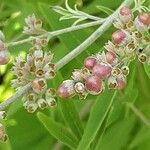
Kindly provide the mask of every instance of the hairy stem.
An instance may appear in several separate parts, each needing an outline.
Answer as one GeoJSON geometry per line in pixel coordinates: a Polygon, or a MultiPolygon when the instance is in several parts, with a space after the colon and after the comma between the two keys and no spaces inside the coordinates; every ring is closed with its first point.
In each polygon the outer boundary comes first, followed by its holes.
{"type": "Polygon", "coordinates": [[[66,28],[50,32],[47,32],[41,35],[33,37],[29,37],[29,38],[14,42],[11,42],[7,44],[7,47],[9,47],[22,44],[27,43],[31,41],[36,38],[49,38],[49,39],[56,36],[66,33],[82,29],[87,28],[93,26],[99,25],[103,23],[105,20],[105,19],[101,20],[95,21],[92,22],[79,25],[73,26],[66,28]]]}
{"type": "MultiPolygon", "coordinates": [[[[121,5],[113,14],[109,16],[101,26],[90,36],[80,45],[64,57],[59,61],[56,64],[56,70],[58,70],[68,63],[69,62],[76,57],[88,47],[100,37],[112,24],[115,19],[116,18],[118,17],[118,13],[119,9],[123,6],[128,6],[135,0],[125,0],[121,5]]],[[[26,92],[26,91],[30,89],[30,87],[27,86],[23,87],[11,97],[2,103],[0,105],[0,110],[3,110],[12,103],[19,97],[24,95],[26,92]]],[[[47,33],[43,35],[39,36],[40,38],[50,36],[48,37],[52,37],[61,34],[69,32],[76,30],[76,28],[81,29],[81,25],[84,28],[81,24],[80,26],[70,27],[69,28],[56,31],[47,33]]],[[[21,41],[9,43],[7,46],[12,46],[29,42],[34,38],[32,37],[33,38],[26,39],[21,41]]]]}

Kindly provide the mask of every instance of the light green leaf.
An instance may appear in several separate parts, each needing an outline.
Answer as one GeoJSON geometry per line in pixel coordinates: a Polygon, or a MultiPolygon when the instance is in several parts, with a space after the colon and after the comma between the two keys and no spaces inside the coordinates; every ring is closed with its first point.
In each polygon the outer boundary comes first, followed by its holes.
{"type": "Polygon", "coordinates": [[[72,149],[76,149],[77,145],[78,145],[78,141],[77,140],[74,136],[74,135],[71,134],[63,125],[56,122],[54,120],[47,116],[42,113],[39,112],[38,111],[37,116],[42,123],[44,125],[51,135],[52,135],[57,139],[61,141],[62,143],[66,145],[72,149]]]}
{"type": "Polygon", "coordinates": [[[88,149],[91,143],[94,139],[98,131],[102,125],[102,124],[106,117],[114,101],[116,94],[117,93],[112,91],[108,91],[106,92],[105,92],[97,98],[97,99],[91,111],[90,116],[85,129],[84,132],[84,133],[77,149],[78,150],[84,150],[82,149],[86,150],[88,149]]]}

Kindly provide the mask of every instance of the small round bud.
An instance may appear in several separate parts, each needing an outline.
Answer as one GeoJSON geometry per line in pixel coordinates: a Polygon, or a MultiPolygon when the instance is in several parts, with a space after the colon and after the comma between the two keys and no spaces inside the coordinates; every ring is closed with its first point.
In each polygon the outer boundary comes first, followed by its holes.
{"type": "Polygon", "coordinates": [[[92,67],[94,67],[96,63],[96,59],[93,57],[89,57],[85,59],[84,64],[85,67],[90,70],[94,68],[92,67]]]}
{"type": "Polygon", "coordinates": [[[114,52],[108,51],[106,54],[106,61],[110,64],[111,64],[115,61],[116,57],[116,54],[114,52]]]}
{"type": "Polygon", "coordinates": [[[5,119],[6,117],[7,116],[5,111],[0,111],[0,119],[5,119]]]}
{"type": "Polygon", "coordinates": [[[129,67],[128,66],[124,66],[121,68],[123,75],[127,76],[129,73],[129,67]]]}
{"type": "Polygon", "coordinates": [[[117,82],[115,77],[109,77],[108,80],[108,88],[111,89],[116,89],[117,85],[117,82]]]}
{"type": "Polygon", "coordinates": [[[139,53],[138,59],[141,63],[145,63],[147,60],[147,55],[145,53],[141,53],[140,55],[139,53]]]}
{"type": "Polygon", "coordinates": [[[5,51],[0,51],[0,65],[3,65],[7,64],[10,58],[10,53],[8,51],[4,50],[5,51]]]}
{"type": "Polygon", "coordinates": [[[29,113],[33,113],[37,110],[38,106],[35,102],[28,101],[26,104],[25,109],[26,107],[26,109],[29,113]]]}
{"type": "Polygon", "coordinates": [[[94,75],[98,76],[99,78],[103,79],[107,78],[110,74],[112,69],[111,68],[109,65],[105,64],[96,64],[93,69],[92,71],[94,75]]]}
{"type": "Polygon", "coordinates": [[[55,99],[51,97],[51,98],[46,99],[48,106],[52,107],[56,107],[57,105],[56,100],[55,99]]]}
{"type": "Polygon", "coordinates": [[[126,82],[124,78],[117,78],[117,89],[120,90],[124,89],[126,85],[126,82]]]}
{"type": "Polygon", "coordinates": [[[74,81],[72,80],[67,80],[63,82],[59,87],[57,91],[58,96],[62,98],[62,99],[66,99],[74,95],[75,93],[74,85],[74,81]]]}
{"type": "Polygon", "coordinates": [[[38,106],[42,109],[46,108],[48,104],[47,103],[43,98],[39,99],[37,102],[38,106]]]}
{"type": "Polygon", "coordinates": [[[74,89],[75,87],[75,91],[78,93],[82,93],[85,92],[85,87],[83,83],[79,82],[77,84],[76,82],[74,89]]]}
{"type": "Polygon", "coordinates": [[[119,14],[119,16],[122,22],[125,23],[129,22],[132,18],[132,13],[131,9],[130,9],[126,6],[125,6],[121,8],[119,14]]]}
{"type": "Polygon", "coordinates": [[[55,97],[56,95],[56,90],[52,88],[49,88],[46,92],[46,99],[51,97],[55,97]]]}
{"type": "Polygon", "coordinates": [[[115,67],[115,68],[112,69],[111,74],[111,75],[115,77],[119,75],[120,73],[121,75],[121,71],[120,68],[115,67]]]}
{"type": "Polygon", "coordinates": [[[101,93],[103,89],[103,87],[102,82],[100,78],[94,75],[95,76],[92,76],[88,77],[85,81],[85,87],[88,92],[93,95],[97,95],[101,93]]]}
{"type": "Polygon", "coordinates": [[[122,30],[118,30],[112,34],[112,39],[115,45],[126,45],[128,42],[129,44],[129,42],[131,39],[130,33],[126,32],[128,31],[122,30]]]}
{"type": "Polygon", "coordinates": [[[35,93],[41,93],[45,92],[46,88],[47,88],[47,84],[45,79],[35,79],[32,83],[32,88],[35,93]]]}
{"type": "Polygon", "coordinates": [[[76,69],[72,72],[72,76],[71,76],[73,80],[78,81],[82,81],[83,79],[82,75],[82,71],[78,69],[76,69]]]}
{"type": "Polygon", "coordinates": [[[136,29],[140,32],[145,32],[149,30],[150,26],[150,14],[148,13],[144,13],[144,12],[140,14],[135,20],[135,25],[136,29]]]}

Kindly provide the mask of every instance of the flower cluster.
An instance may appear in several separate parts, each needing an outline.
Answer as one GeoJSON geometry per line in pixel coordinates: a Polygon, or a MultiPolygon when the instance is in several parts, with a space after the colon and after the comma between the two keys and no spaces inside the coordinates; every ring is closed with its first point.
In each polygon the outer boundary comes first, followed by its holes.
{"type": "MultiPolygon", "coordinates": [[[[5,129],[2,123],[0,123],[0,140],[4,142],[7,141],[8,137],[6,133],[5,134],[5,129]]],[[[0,111],[0,120],[4,120],[6,118],[6,114],[5,111],[0,111]]]]}
{"type": "Polygon", "coordinates": [[[30,16],[29,16],[25,19],[26,25],[24,28],[24,31],[22,31],[26,34],[35,34],[33,35],[37,34],[35,35],[39,34],[43,31],[42,28],[42,21],[41,20],[36,18],[34,14],[30,16]]]}
{"type": "Polygon", "coordinates": [[[6,47],[6,46],[5,42],[4,44],[5,38],[4,34],[0,31],[0,65],[4,65],[7,64],[10,58],[10,54],[6,47]]]}
{"type": "Polygon", "coordinates": [[[81,69],[76,69],[72,74],[71,80],[67,80],[62,83],[59,87],[57,93],[62,99],[66,99],[77,94],[81,99],[85,99],[88,94],[97,95],[103,92],[107,83],[109,89],[113,89],[122,90],[126,85],[126,78],[129,73],[129,63],[133,60],[138,57],[138,60],[143,63],[150,63],[150,38],[148,32],[150,25],[150,14],[145,12],[140,13],[138,16],[134,17],[132,10],[127,7],[122,7],[119,12],[118,17],[114,23],[114,26],[119,29],[112,34],[112,41],[108,41],[104,47],[107,51],[106,52],[98,53],[89,57],[85,59],[84,63],[84,67],[81,69]]]}
{"type": "Polygon", "coordinates": [[[18,56],[15,60],[13,68],[13,74],[18,78],[13,80],[12,81],[12,86],[18,90],[24,86],[31,83],[31,89],[27,92],[23,98],[24,107],[25,107],[28,112],[33,113],[38,107],[42,109],[46,108],[48,106],[52,107],[56,105],[55,96],[55,90],[51,88],[48,88],[47,81],[49,79],[50,79],[54,78],[55,74],[55,65],[52,63],[53,55],[51,52],[42,52],[44,51],[40,49],[36,49],[36,47],[34,47],[34,50],[30,51],[28,55],[27,53],[26,59],[21,58],[23,57],[18,56]]]}

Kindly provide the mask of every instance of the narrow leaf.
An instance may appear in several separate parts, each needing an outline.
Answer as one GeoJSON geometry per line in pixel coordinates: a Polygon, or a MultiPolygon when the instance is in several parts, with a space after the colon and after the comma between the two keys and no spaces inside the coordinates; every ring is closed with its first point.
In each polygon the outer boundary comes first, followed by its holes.
{"type": "Polygon", "coordinates": [[[71,148],[72,149],[76,149],[77,145],[78,145],[78,141],[77,140],[63,125],[56,122],[54,120],[40,112],[38,112],[37,115],[38,118],[49,132],[49,133],[64,144],[71,148]]]}
{"type": "Polygon", "coordinates": [[[98,131],[102,125],[112,105],[116,95],[116,92],[110,91],[106,91],[108,92],[105,92],[101,95],[97,99],[91,111],[91,112],[88,122],[84,131],[84,133],[80,142],[77,150],[84,150],[82,149],[86,150],[88,149],[91,143],[94,139],[95,138],[98,131]]]}

